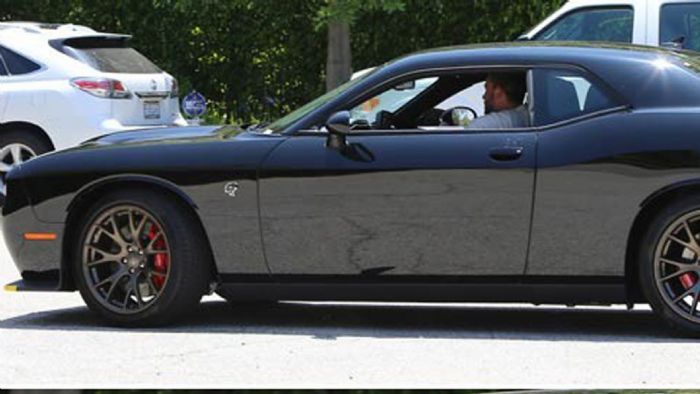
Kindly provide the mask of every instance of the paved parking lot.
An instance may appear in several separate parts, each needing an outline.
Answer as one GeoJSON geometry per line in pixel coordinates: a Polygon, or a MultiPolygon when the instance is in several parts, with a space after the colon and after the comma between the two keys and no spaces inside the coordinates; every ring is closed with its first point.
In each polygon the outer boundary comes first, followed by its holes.
{"type": "MultiPolygon", "coordinates": [[[[156,330],[122,330],[105,327],[87,311],[77,293],[1,293],[0,298],[0,388],[25,387],[273,387],[479,387],[512,388],[555,387],[684,387],[700,385],[699,362],[700,342],[671,337],[646,307],[628,313],[624,308],[567,308],[509,305],[501,307],[478,305],[419,305],[290,303],[232,308],[217,297],[208,297],[200,311],[184,325],[156,330]]],[[[1,244],[0,281],[6,284],[18,276],[1,244]]]]}

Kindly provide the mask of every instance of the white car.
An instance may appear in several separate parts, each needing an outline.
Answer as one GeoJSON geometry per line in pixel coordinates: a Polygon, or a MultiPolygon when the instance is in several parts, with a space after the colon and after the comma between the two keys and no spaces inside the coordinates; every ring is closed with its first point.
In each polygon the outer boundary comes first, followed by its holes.
{"type": "Polygon", "coordinates": [[[127,44],[130,36],[97,32],[84,26],[10,22],[0,23],[0,181],[14,165],[43,153],[76,145],[85,140],[107,133],[133,129],[187,124],[179,110],[178,85],[176,80],[127,44]]]}

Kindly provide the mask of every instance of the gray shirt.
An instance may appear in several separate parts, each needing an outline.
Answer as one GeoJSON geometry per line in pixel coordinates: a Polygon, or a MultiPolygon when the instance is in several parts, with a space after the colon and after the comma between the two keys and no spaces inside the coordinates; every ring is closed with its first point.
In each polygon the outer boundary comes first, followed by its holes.
{"type": "Polygon", "coordinates": [[[471,122],[467,127],[469,129],[501,129],[524,128],[529,126],[529,112],[525,105],[522,105],[514,109],[495,112],[491,112],[490,114],[480,117],[471,122]]]}

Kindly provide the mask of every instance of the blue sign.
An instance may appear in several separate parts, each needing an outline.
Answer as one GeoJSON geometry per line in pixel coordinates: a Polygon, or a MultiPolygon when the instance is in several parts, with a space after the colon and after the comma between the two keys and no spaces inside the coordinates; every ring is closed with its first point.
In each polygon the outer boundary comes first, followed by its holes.
{"type": "Polygon", "coordinates": [[[182,101],[182,109],[184,113],[191,117],[199,117],[206,112],[206,101],[204,96],[197,91],[193,90],[184,97],[182,101]]]}

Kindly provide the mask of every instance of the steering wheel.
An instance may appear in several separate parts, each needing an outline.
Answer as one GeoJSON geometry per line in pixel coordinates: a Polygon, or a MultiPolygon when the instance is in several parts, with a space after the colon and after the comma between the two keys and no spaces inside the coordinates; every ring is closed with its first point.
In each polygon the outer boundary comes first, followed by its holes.
{"type": "Polygon", "coordinates": [[[458,107],[453,107],[446,110],[440,115],[440,126],[468,126],[471,121],[475,120],[478,116],[477,112],[473,108],[465,106],[456,106],[458,107]]]}

